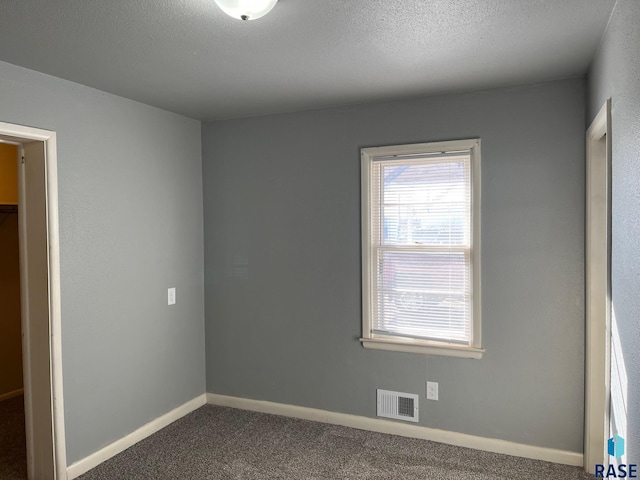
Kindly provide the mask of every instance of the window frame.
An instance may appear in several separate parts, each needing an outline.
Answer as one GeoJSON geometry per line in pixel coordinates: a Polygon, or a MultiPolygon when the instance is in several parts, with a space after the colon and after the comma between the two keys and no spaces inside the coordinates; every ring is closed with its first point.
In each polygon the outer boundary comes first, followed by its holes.
{"type": "Polygon", "coordinates": [[[480,259],[481,229],[481,165],[480,138],[471,139],[363,148],[361,150],[361,199],[362,283],[362,337],[360,341],[365,348],[384,350],[480,359],[485,351],[482,347],[481,328],[481,263],[480,259]],[[450,343],[443,341],[397,337],[386,335],[376,335],[372,330],[372,314],[371,301],[375,282],[372,237],[371,205],[372,191],[372,163],[379,157],[385,157],[456,152],[469,150],[471,170],[471,226],[470,247],[472,315],[471,338],[469,344],[450,343]]]}

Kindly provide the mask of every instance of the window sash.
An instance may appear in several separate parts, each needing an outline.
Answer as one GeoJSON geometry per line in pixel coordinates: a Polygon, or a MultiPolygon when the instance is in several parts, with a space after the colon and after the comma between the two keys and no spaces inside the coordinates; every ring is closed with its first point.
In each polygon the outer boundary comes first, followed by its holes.
{"type": "MultiPolygon", "coordinates": [[[[420,248],[412,247],[372,247],[372,262],[375,282],[371,297],[371,310],[372,314],[371,329],[373,335],[410,338],[470,345],[472,336],[472,298],[470,284],[470,275],[471,253],[468,247],[441,248],[429,246],[420,248]],[[424,271],[405,271],[400,273],[394,272],[390,275],[399,275],[404,277],[395,288],[385,288],[389,282],[384,260],[385,254],[416,257],[458,256],[461,260],[456,266],[464,271],[453,282],[447,272],[424,275],[424,271]]],[[[451,263],[445,262],[435,265],[436,268],[447,268],[451,263]]],[[[413,262],[413,267],[426,268],[418,262],[413,262]]]]}

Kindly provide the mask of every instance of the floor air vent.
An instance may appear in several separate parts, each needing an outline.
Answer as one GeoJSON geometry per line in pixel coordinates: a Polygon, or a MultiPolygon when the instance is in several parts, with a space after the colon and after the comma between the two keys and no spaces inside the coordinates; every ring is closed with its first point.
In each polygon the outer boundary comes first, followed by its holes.
{"type": "Polygon", "coordinates": [[[413,422],[418,422],[419,417],[418,402],[418,395],[383,390],[377,389],[377,416],[413,422]]]}

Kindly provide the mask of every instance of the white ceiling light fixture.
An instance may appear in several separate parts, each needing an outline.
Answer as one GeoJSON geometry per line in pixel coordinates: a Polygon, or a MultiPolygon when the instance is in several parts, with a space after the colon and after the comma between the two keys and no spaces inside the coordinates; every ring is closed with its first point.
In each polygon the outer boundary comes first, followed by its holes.
{"type": "Polygon", "coordinates": [[[271,11],[277,2],[279,0],[214,0],[217,4],[225,13],[234,18],[242,20],[254,20],[262,17],[271,11]]]}

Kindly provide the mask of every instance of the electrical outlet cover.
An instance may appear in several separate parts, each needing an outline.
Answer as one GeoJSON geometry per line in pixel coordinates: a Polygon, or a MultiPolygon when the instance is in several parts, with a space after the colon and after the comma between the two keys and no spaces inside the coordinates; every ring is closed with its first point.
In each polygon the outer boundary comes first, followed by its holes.
{"type": "Polygon", "coordinates": [[[432,400],[438,400],[438,383],[436,382],[427,382],[427,389],[426,387],[427,393],[427,399],[432,400]]]}

